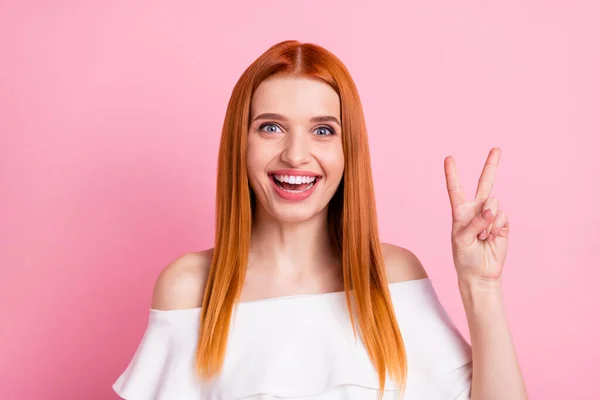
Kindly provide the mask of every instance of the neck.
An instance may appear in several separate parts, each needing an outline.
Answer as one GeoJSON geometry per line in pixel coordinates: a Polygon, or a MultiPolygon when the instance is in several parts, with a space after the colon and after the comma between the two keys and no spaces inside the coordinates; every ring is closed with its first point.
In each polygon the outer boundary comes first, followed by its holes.
{"type": "Polygon", "coordinates": [[[250,243],[250,257],[252,268],[263,269],[270,269],[279,275],[298,276],[322,272],[340,264],[339,257],[335,255],[330,241],[327,223],[327,208],[309,220],[297,222],[283,221],[275,218],[259,206],[256,210],[256,214],[254,218],[250,243]]]}

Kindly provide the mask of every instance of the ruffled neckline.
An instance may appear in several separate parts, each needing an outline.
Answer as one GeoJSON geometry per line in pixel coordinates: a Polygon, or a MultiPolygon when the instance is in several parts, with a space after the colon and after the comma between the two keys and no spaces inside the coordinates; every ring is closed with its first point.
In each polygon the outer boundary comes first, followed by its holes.
{"type": "MultiPolygon", "coordinates": [[[[280,303],[292,301],[325,300],[333,298],[337,299],[341,296],[345,296],[345,291],[336,291],[334,292],[309,293],[280,296],[253,300],[238,302],[235,304],[239,307],[250,307],[265,304],[280,303]]],[[[431,284],[431,278],[427,277],[423,278],[389,283],[388,287],[391,292],[404,286],[419,285],[426,282],[431,284]]],[[[185,308],[179,309],[163,310],[152,308],[149,309],[150,313],[163,315],[183,313],[198,313],[201,311],[201,307],[195,307],[191,308],[185,308]]]]}

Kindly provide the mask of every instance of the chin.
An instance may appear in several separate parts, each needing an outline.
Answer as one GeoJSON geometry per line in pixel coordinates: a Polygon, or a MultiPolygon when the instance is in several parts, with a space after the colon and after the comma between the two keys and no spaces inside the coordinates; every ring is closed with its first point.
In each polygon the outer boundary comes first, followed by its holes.
{"type": "Polygon", "coordinates": [[[304,204],[299,204],[295,205],[289,204],[285,205],[279,204],[273,207],[269,207],[268,211],[271,216],[278,221],[290,223],[298,223],[310,220],[316,217],[323,212],[326,207],[322,209],[316,209],[314,205],[304,204]]]}

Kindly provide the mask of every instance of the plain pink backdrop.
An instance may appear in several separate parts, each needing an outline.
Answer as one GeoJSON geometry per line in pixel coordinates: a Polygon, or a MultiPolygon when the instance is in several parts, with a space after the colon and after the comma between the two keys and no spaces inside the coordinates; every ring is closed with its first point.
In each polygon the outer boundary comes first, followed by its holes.
{"type": "Polygon", "coordinates": [[[600,83],[599,6],[584,1],[466,1],[418,0],[377,2],[289,1],[216,2],[154,1],[3,1],[0,5],[0,313],[0,399],[117,399],[110,386],[131,359],[146,326],[153,284],[160,270],[180,254],[213,246],[216,159],[221,127],[230,92],[243,70],[270,45],[289,38],[320,44],[340,57],[352,73],[362,98],[369,131],[381,238],[412,250],[424,263],[446,308],[467,338],[468,331],[456,283],[450,245],[450,209],[444,181],[443,157],[453,154],[468,195],[472,196],[489,149],[498,145],[503,151],[493,193],[511,220],[510,249],[504,272],[505,301],[514,340],[532,399],[599,399],[600,212],[598,166],[600,83]]]}

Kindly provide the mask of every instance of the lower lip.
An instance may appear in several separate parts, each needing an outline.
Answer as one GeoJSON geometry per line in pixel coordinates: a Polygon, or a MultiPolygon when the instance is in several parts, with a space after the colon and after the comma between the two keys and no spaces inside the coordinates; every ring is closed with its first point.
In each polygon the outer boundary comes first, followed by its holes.
{"type": "Polygon", "coordinates": [[[273,177],[269,175],[269,178],[277,194],[282,198],[289,201],[298,201],[303,200],[309,197],[314,191],[321,179],[319,176],[314,183],[311,188],[303,192],[293,193],[286,191],[282,188],[277,185],[273,177]]]}

